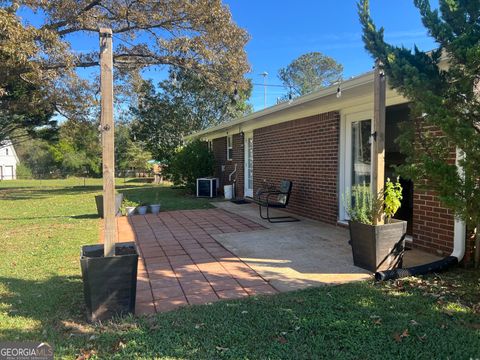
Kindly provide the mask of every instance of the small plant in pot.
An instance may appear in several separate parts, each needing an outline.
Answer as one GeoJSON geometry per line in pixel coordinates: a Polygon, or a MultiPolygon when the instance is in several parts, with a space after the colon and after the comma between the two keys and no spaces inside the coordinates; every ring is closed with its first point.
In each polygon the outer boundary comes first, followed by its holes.
{"type": "Polygon", "coordinates": [[[153,204],[150,204],[150,209],[152,214],[158,214],[160,210],[161,206],[161,205],[158,198],[159,198],[159,196],[157,192],[155,195],[155,199],[153,204]]]}
{"type": "Polygon", "coordinates": [[[148,203],[144,202],[143,202],[137,207],[137,211],[139,215],[145,215],[147,213],[148,207],[148,203]]]}
{"type": "Polygon", "coordinates": [[[392,218],[401,206],[402,194],[402,188],[398,180],[394,183],[387,179],[383,192],[377,196],[373,196],[369,185],[355,185],[344,197],[345,208],[350,218],[349,222],[350,240],[355,265],[373,272],[400,267],[402,262],[407,225],[406,221],[397,220],[392,218]],[[383,223],[374,224],[374,219],[384,219],[383,223]]]}
{"type": "Polygon", "coordinates": [[[121,210],[123,214],[127,216],[131,216],[134,215],[136,208],[137,210],[138,203],[130,200],[125,197],[123,200],[121,210]]]}

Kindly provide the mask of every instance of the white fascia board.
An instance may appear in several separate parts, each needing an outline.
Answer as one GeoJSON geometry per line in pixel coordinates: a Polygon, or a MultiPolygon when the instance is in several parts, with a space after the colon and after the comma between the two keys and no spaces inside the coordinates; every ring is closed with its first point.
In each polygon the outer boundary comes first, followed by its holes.
{"type": "Polygon", "coordinates": [[[315,100],[321,99],[332,95],[336,95],[338,86],[339,88],[340,85],[343,95],[346,90],[367,84],[371,82],[373,83],[373,72],[368,72],[352,79],[344,81],[339,84],[335,84],[315,92],[294,99],[292,103],[285,102],[248,115],[244,117],[238,118],[229,122],[225,123],[183,137],[186,141],[198,137],[208,137],[204,135],[218,132],[229,131],[226,129],[237,127],[242,124],[250,121],[259,119],[269,115],[278,113],[289,109],[293,109],[306,104],[315,100]]]}

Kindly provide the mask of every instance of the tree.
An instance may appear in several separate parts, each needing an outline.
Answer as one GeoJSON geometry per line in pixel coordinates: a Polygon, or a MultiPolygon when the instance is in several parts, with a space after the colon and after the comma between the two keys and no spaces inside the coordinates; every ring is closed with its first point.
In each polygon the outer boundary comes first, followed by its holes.
{"type": "MultiPolygon", "coordinates": [[[[248,38],[247,33],[233,22],[228,8],[219,0],[181,0],[177,1],[137,0],[116,1],[112,0],[5,0],[0,2],[0,60],[2,64],[0,71],[0,97],[5,94],[9,85],[18,82],[29,84],[38,90],[38,97],[48,110],[63,114],[68,118],[84,118],[92,112],[92,105],[96,105],[95,92],[99,82],[89,82],[77,78],[75,68],[97,66],[99,61],[98,50],[76,52],[71,45],[72,36],[79,34],[97,34],[99,26],[112,28],[115,39],[114,62],[117,69],[117,80],[129,83],[137,79],[140,70],[148,66],[168,66],[176,68],[192,69],[210,84],[220,89],[232,90],[236,81],[240,89],[247,87],[242,75],[249,69],[244,48],[248,38]],[[27,9],[37,17],[29,24],[22,23],[19,14],[27,9]]],[[[8,136],[0,129],[0,138],[8,136]]],[[[12,123],[16,123],[16,119],[10,118],[12,123]]],[[[94,49],[98,43],[96,39],[94,49]]]]}
{"type": "Polygon", "coordinates": [[[171,164],[168,169],[173,181],[177,185],[184,185],[188,190],[193,192],[195,188],[197,178],[213,175],[215,162],[214,156],[211,150],[209,150],[206,143],[198,139],[196,139],[178,150],[172,160],[171,164]]]}
{"type": "Polygon", "coordinates": [[[383,28],[377,29],[369,13],[369,0],[361,0],[359,4],[359,15],[363,30],[363,39],[367,50],[382,63],[390,85],[412,101],[413,120],[409,128],[399,140],[403,150],[408,156],[408,164],[401,169],[402,173],[412,178],[418,186],[423,183],[437,192],[443,204],[454,211],[455,215],[466,221],[468,228],[477,230],[476,249],[476,264],[479,260],[480,230],[480,107],[479,97],[480,65],[480,1],[439,0],[439,10],[432,10],[428,0],[415,0],[414,2],[421,15],[424,26],[439,45],[438,49],[426,54],[417,48],[412,51],[403,47],[394,46],[385,42],[383,28]],[[461,149],[462,157],[459,163],[464,171],[459,172],[451,157],[456,148],[461,149]],[[440,62],[445,53],[448,58],[448,69],[440,68],[440,62]],[[437,130],[441,130],[441,136],[436,135],[437,130]],[[412,147],[413,142],[418,146],[412,147]]]}
{"type": "Polygon", "coordinates": [[[75,175],[84,175],[86,171],[90,175],[100,175],[101,171],[101,149],[98,128],[98,124],[87,121],[68,120],[61,125],[59,132],[59,140],[57,143],[50,145],[50,151],[62,176],[75,175]]]}
{"type": "Polygon", "coordinates": [[[335,61],[334,59],[319,52],[310,52],[299,57],[293,61],[285,68],[279,69],[278,76],[282,83],[292,91],[294,95],[304,95],[311,92],[330,85],[335,82],[341,80],[343,71],[343,66],[335,61]]]}
{"type": "Polygon", "coordinates": [[[147,148],[157,160],[166,161],[170,160],[177,148],[183,144],[183,136],[188,134],[246,114],[251,111],[251,107],[246,101],[250,93],[250,88],[246,91],[237,88],[237,99],[234,98],[235,89],[226,91],[219,90],[211,85],[200,76],[194,72],[180,69],[171,71],[170,79],[175,79],[175,81],[167,80],[160,82],[157,90],[151,81],[144,82],[139,93],[139,105],[131,109],[136,118],[132,124],[132,131],[136,138],[144,142],[147,148]]]}

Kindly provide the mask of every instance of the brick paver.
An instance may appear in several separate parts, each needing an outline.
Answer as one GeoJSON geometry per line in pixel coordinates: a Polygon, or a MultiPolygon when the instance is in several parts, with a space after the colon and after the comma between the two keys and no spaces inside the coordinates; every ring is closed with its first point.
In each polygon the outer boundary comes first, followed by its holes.
{"type": "Polygon", "coordinates": [[[118,234],[118,241],[136,241],[140,252],[140,258],[138,270],[137,298],[136,307],[137,314],[150,314],[156,312],[168,311],[190,304],[203,304],[225,299],[234,299],[252,295],[277,293],[276,289],[239,258],[225,248],[211,236],[216,234],[251,231],[264,229],[264,227],[238,215],[219,209],[210,209],[206,210],[189,210],[161,212],[157,215],[151,214],[117,218],[118,234]]]}

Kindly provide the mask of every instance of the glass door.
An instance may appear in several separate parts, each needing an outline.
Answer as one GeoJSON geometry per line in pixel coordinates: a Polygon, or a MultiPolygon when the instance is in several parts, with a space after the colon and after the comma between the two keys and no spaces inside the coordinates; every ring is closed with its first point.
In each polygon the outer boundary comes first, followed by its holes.
{"type": "Polygon", "coordinates": [[[253,197],[253,133],[248,133],[250,134],[245,134],[245,168],[244,175],[245,173],[244,190],[245,196],[253,197]]]}
{"type": "Polygon", "coordinates": [[[351,174],[351,180],[349,186],[350,188],[356,185],[364,184],[369,186],[371,182],[371,143],[370,139],[371,131],[371,120],[364,120],[362,121],[355,121],[351,123],[351,164],[350,168],[351,174]]]}
{"type": "Polygon", "coordinates": [[[365,184],[366,186],[370,186],[371,180],[371,162],[372,158],[371,135],[371,114],[367,112],[361,112],[363,113],[347,114],[342,125],[341,154],[340,188],[339,207],[339,219],[343,221],[349,219],[344,206],[344,195],[351,191],[353,186],[365,184]]]}

